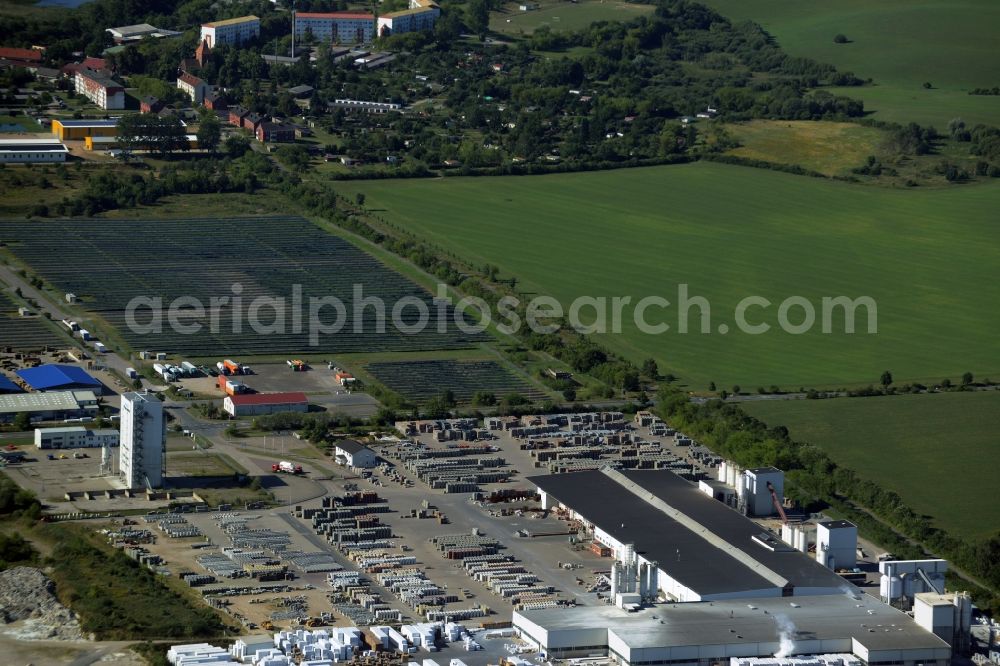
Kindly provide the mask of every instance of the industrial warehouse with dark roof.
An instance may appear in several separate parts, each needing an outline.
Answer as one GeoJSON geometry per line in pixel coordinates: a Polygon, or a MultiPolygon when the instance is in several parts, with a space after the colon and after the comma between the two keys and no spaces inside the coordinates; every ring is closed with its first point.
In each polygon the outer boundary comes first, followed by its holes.
{"type": "MultiPolygon", "coordinates": [[[[775,655],[839,653],[840,663],[897,664],[905,666],[948,662],[952,647],[902,612],[869,597],[806,554],[791,547],[737,511],[669,470],[620,471],[608,469],[528,478],[538,487],[545,509],[559,505],[584,524],[585,531],[615,552],[610,596],[615,606],[515,610],[513,623],[520,635],[554,658],[606,655],[618,664],[651,666],[655,664],[708,663],[733,657],[769,657],[775,655]]],[[[774,468],[759,468],[751,474],[781,474],[774,468]]],[[[759,487],[759,494],[772,495],[770,484],[759,487]]]]}
{"type": "Polygon", "coordinates": [[[790,547],[735,510],[699,491],[697,486],[670,471],[662,470],[620,472],[604,470],[528,478],[542,492],[544,505],[551,506],[554,500],[564,505],[593,527],[596,539],[617,550],[631,543],[640,558],[659,565],[660,588],[667,597],[683,601],[697,601],[731,597],[735,594],[762,596],[802,595],[838,593],[845,583],[837,574],[790,547]]]}

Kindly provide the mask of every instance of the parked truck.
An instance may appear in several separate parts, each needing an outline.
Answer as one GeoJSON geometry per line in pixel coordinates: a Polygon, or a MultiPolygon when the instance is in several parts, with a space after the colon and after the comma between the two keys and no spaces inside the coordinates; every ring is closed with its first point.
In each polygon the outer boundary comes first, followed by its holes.
{"type": "Polygon", "coordinates": [[[198,368],[193,364],[187,361],[183,361],[180,365],[181,369],[189,376],[196,376],[198,372],[198,368]]]}
{"type": "Polygon", "coordinates": [[[227,359],[222,362],[224,367],[228,374],[241,374],[241,369],[240,364],[228,359],[227,359]]]}
{"type": "Polygon", "coordinates": [[[77,331],[81,339],[88,342],[91,338],[90,332],[87,330],[82,328],[77,331]]]}
{"type": "Polygon", "coordinates": [[[125,372],[126,376],[130,379],[136,379],[138,376],[137,372],[134,368],[128,367],[130,368],[126,368],[125,372]]]}
{"type": "Polygon", "coordinates": [[[225,375],[219,375],[217,382],[219,389],[223,391],[225,394],[230,396],[246,392],[246,387],[242,382],[230,379],[225,375]]]}
{"type": "Polygon", "coordinates": [[[278,472],[299,475],[304,473],[301,465],[294,465],[293,463],[286,461],[280,461],[280,462],[272,464],[272,472],[278,472]]]}
{"type": "Polygon", "coordinates": [[[94,343],[94,347],[97,352],[101,353],[105,353],[107,350],[106,346],[101,342],[99,341],[95,341],[94,343]]]}

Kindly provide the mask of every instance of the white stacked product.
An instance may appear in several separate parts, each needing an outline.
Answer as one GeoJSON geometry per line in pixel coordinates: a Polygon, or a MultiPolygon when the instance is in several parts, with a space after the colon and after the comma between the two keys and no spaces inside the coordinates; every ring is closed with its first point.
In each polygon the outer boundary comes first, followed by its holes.
{"type": "Polygon", "coordinates": [[[441,623],[422,623],[410,625],[403,625],[400,631],[409,641],[413,646],[424,649],[428,651],[436,651],[435,639],[441,627],[441,623]]]}
{"type": "Polygon", "coordinates": [[[354,648],[361,646],[361,633],[357,628],[333,628],[329,630],[322,629],[313,631],[300,629],[293,632],[285,631],[275,633],[274,644],[286,654],[290,654],[296,647],[300,652],[305,660],[331,660],[335,662],[348,660],[353,656],[354,648]]]}
{"type": "Polygon", "coordinates": [[[250,636],[237,639],[230,649],[231,656],[237,660],[246,663],[250,663],[257,655],[259,651],[267,651],[274,650],[273,639],[270,635],[263,635],[259,636],[250,636]]]}
{"type": "Polygon", "coordinates": [[[210,664],[215,665],[227,665],[238,664],[232,661],[229,654],[225,649],[204,643],[172,646],[167,653],[167,660],[176,666],[198,666],[210,664]]]}

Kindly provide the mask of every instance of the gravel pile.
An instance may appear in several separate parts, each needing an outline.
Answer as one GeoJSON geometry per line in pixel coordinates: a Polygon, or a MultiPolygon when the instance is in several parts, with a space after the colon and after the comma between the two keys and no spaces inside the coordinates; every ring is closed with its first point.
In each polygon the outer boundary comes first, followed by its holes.
{"type": "Polygon", "coordinates": [[[0,573],[0,622],[7,624],[21,620],[28,620],[31,627],[31,637],[37,639],[78,640],[84,638],[77,616],[72,611],[61,604],[55,595],[55,585],[40,569],[28,567],[16,567],[0,573]]]}

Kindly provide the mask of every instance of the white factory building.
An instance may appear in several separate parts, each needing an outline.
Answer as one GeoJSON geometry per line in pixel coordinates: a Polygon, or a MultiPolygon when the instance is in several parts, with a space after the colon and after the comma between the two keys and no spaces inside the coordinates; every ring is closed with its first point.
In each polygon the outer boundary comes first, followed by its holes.
{"type": "Polygon", "coordinates": [[[745,470],[725,460],[719,467],[718,482],[704,482],[703,492],[709,493],[707,486],[716,489],[716,498],[748,515],[756,517],[770,516],[780,512],[779,505],[783,497],[783,489],[784,473],[773,467],[750,468],[745,470]],[[726,487],[731,488],[734,494],[723,497],[717,495],[726,487]]]}
{"type": "Polygon", "coordinates": [[[69,151],[62,142],[52,139],[0,139],[0,163],[9,163],[16,164],[50,162],[65,162],[69,151]]]}
{"type": "Polygon", "coordinates": [[[816,535],[816,551],[815,555],[817,562],[833,570],[842,569],[852,569],[856,566],[857,556],[858,530],[854,524],[845,520],[825,521],[817,524],[816,535]]]}
{"type": "Polygon", "coordinates": [[[260,19],[255,15],[241,17],[206,23],[201,26],[201,41],[207,40],[211,49],[223,44],[237,45],[260,36],[260,19]]]}
{"type": "Polygon", "coordinates": [[[945,579],[948,568],[948,561],[941,559],[928,559],[926,560],[891,560],[879,562],[880,582],[880,597],[884,603],[909,610],[918,594],[927,592],[938,593],[945,589],[945,579]]]}
{"type": "MultiPolygon", "coordinates": [[[[817,655],[843,653],[871,664],[948,665],[952,648],[928,627],[920,626],[901,611],[867,596],[814,558],[792,547],[698,486],[666,470],[620,471],[609,469],[529,478],[537,486],[545,507],[564,510],[584,524],[584,532],[613,550],[616,558],[610,574],[613,605],[515,611],[514,626],[521,636],[544,651],[549,659],[605,655],[622,665],[687,664],[705,666],[735,657],[771,657],[780,651],[785,655],[817,655]]],[[[774,469],[751,470],[751,483],[744,486],[745,509],[766,507],[753,501],[758,495],[773,505],[774,469]]],[[[936,611],[940,623],[947,613],[936,611]]]]}
{"type": "Polygon", "coordinates": [[[32,422],[74,418],[93,418],[98,409],[98,397],[93,390],[68,390],[66,391],[51,391],[0,395],[0,423],[12,421],[18,413],[27,412],[32,422]]]}
{"type": "Polygon", "coordinates": [[[594,606],[515,611],[512,622],[522,638],[540,647],[549,659],[607,655],[614,663],[632,666],[673,665],[708,666],[737,657],[768,657],[769,666],[780,666],[783,662],[773,656],[784,648],[790,655],[850,654],[872,666],[879,664],[941,666],[949,664],[952,650],[944,640],[918,625],[904,613],[859,593],[855,599],[843,594],[808,597],[792,602],[781,598],[744,598],[728,601],[655,605],[632,613],[613,606],[594,606]]]}
{"type": "Polygon", "coordinates": [[[157,488],[162,486],[164,473],[166,448],[166,422],[163,411],[163,403],[152,393],[145,391],[122,394],[120,416],[120,456],[119,465],[120,475],[125,486],[129,488],[157,488]]]}
{"type": "Polygon", "coordinates": [[[88,429],[82,426],[70,426],[72,427],[36,428],[34,432],[34,445],[39,449],[99,448],[108,447],[117,447],[119,443],[119,431],[114,429],[88,429]]]}
{"type": "Polygon", "coordinates": [[[336,443],[335,448],[335,455],[337,459],[347,466],[358,468],[371,468],[377,466],[377,456],[373,450],[354,440],[346,439],[336,443]]]}

